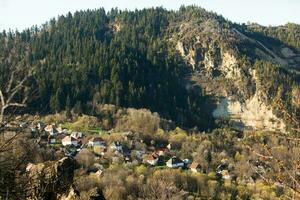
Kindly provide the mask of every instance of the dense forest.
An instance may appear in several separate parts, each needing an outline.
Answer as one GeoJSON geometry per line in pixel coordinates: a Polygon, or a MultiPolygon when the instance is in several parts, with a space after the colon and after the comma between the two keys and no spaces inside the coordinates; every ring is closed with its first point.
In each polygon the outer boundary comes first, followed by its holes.
{"type": "MultiPolygon", "coordinates": [[[[0,49],[1,65],[0,69],[4,71],[15,65],[29,65],[36,69],[35,73],[31,80],[32,87],[34,91],[28,108],[32,111],[41,113],[58,112],[62,110],[74,108],[76,112],[93,112],[93,106],[99,103],[109,103],[124,107],[149,108],[153,111],[157,111],[167,118],[170,118],[183,124],[200,125],[207,127],[211,126],[212,122],[207,116],[207,123],[199,124],[200,119],[207,115],[207,109],[202,109],[200,105],[209,99],[199,91],[189,94],[182,84],[185,71],[180,57],[176,54],[175,50],[169,47],[165,37],[168,23],[171,18],[175,18],[178,14],[170,13],[163,9],[154,9],[131,12],[124,12],[117,10],[112,10],[107,13],[102,9],[90,11],[77,12],[73,15],[70,13],[57,19],[53,19],[39,28],[35,27],[21,32],[4,32],[0,34],[1,45],[0,49]]],[[[1,81],[5,79],[5,73],[1,73],[1,81]]]]}

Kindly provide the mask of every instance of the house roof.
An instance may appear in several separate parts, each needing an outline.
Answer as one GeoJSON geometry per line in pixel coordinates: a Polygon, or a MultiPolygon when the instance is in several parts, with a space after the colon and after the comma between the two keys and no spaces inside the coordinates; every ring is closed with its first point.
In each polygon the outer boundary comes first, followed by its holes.
{"type": "Polygon", "coordinates": [[[69,136],[67,136],[63,138],[62,141],[67,142],[72,141],[70,142],[74,141],[77,141],[77,139],[73,137],[69,136]]]}
{"type": "Polygon", "coordinates": [[[157,148],[156,151],[160,151],[165,152],[169,151],[169,149],[165,147],[159,147],[161,148],[157,148]]]}
{"type": "Polygon", "coordinates": [[[46,130],[53,129],[56,127],[54,125],[47,125],[45,128],[45,130],[48,129],[46,130]]]}
{"type": "Polygon", "coordinates": [[[55,126],[56,125],[48,125],[43,129],[47,132],[57,132],[57,130],[55,126]]]}
{"type": "Polygon", "coordinates": [[[152,155],[148,155],[146,158],[146,160],[151,161],[151,160],[155,160],[159,157],[158,156],[157,154],[150,154],[152,155]]]}

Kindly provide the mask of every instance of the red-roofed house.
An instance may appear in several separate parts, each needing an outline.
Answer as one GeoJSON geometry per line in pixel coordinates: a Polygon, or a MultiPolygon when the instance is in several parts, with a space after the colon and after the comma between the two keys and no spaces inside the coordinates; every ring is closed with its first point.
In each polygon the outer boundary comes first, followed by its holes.
{"type": "Polygon", "coordinates": [[[155,165],[158,163],[159,157],[158,155],[154,153],[155,154],[148,155],[145,159],[145,161],[149,164],[154,166],[155,165]]]}

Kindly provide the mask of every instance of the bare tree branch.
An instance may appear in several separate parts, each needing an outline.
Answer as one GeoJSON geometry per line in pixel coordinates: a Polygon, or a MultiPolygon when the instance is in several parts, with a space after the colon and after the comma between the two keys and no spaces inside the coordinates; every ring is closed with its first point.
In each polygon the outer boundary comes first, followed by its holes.
{"type": "Polygon", "coordinates": [[[26,107],[26,103],[28,99],[28,94],[26,94],[26,92],[27,88],[25,84],[28,79],[32,74],[34,70],[27,68],[29,67],[25,67],[21,70],[20,71],[20,67],[12,71],[10,76],[9,78],[8,85],[6,88],[5,92],[1,89],[5,88],[4,86],[0,87],[0,97],[1,102],[0,119],[0,123],[3,122],[5,111],[7,108],[12,107],[26,107]],[[23,76],[20,81],[18,78],[17,73],[21,73],[20,74],[19,78],[21,76],[23,76]],[[16,98],[17,94],[19,99],[18,102],[14,102],[16,98]],[[21,71],[25,69],[25,73],[24,71],[21,71]]]}
{"type": "Polygon", "coordinates": [[[3,108],[5,104],[4,96],[2,91],[0,88],[0,98],[2,106],[3,108]]]}
{"type": "Polygon", "coordinates": [[[10,77],[9,83],[6,90],[6,94],[7,92],[8,94],[11,89],[13,83],[14,77],[16,71],[13,71],[10,77]]]}

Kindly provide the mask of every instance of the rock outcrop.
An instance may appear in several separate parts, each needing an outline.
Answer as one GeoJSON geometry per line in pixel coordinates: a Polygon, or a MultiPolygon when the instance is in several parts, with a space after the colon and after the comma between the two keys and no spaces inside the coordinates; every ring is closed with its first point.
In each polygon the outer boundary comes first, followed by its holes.
{"type": "MultiPolygon", "coordinates": [[[[176,38],[175,47],[187,65],[193,67],[189,75],[186,88],[192,89],[191,85],[199,85],[209,94],[217,97],[216,108],[212,113],[214,117],[228,120],[237,128],[242,129],[280,131],[285,131],[286,126],[283,120],[276,116],[275,111],[264,99],[266,99],[266,94],[263,94],[260,84],[251,65],[247,66],[241,62],[238,49],[235,45],[236,41],[249,42],[256,46],[256,52],[264,52],[264,57],[272,57],[274,61],[281,64],[286,62],[261,43],[247,36],[235,29],[229,29],[223,28],[215,22],[207,22],[204,24],[196,24],[191,22],[182,24],[179,28],[179,32],[176,38]]],[[[288,48],[284,48],[281,53],[287,56],[293,56],[293,52],[288,48]]],[[[294,104],[298,103],[298,99],[293,99],[294,104]]],[[[298,91],[297,88],[293,91],[295,95],[298,91]]]]}
{"type": "Polygon", "coordinates": [[[213,116],[217,118],[227,119],[231,121],[233,125],[237,128],[249,130],[260,130],[281,131],[285,131],[285,125],[283,121],[276,116],[273,112],[271,107],[266,105],[263,101],[261,101],[257,94],[250,99],[243,103],[226,97],[221,100],[216,108],[213,113],[213,116]]]}
{"type": "Polygon", "coordinates": [[[49,199],[49,200],[56,199],[76,199],[78,195],[77,195],[75,191],[72,187],[74,172],[75,164],[74,160],[68,157],[66,157],[58,161],[49,161],[44,163],[34,164],[29,164],[27,167],[27,173],[29,181],[28,187],[26,192],[27,192],[28,199],[32,200],[49,199]],[[63,196],[65,198],[59,198],[63,196]]]}

